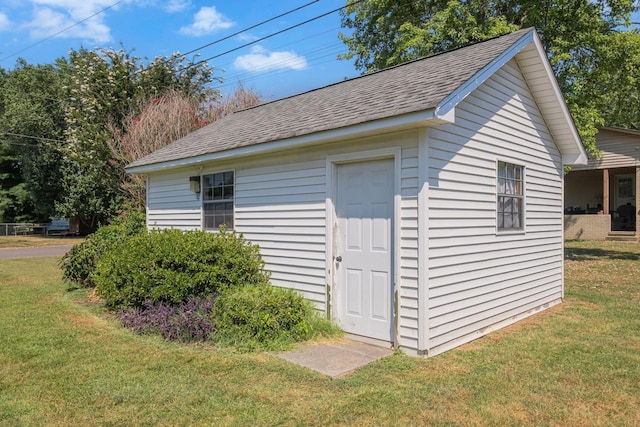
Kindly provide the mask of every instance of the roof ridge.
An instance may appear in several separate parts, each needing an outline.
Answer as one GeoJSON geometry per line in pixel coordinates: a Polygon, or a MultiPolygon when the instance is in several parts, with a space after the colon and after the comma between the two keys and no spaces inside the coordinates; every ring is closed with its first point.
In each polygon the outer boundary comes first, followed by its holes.
{"type": "Polygon", "coordinates": [[[518,33],[526,33],[535,29],[532,27],[528,27],[497,36],[487,39],[476,41],[444,51],[434,53],[398,64],[393,65],[385,68],[338,81],[287,96],[269,101],[233,112],[232,114],[248,111],[268,105],[300,96],[310,93],[322,90],[326,88],[361,79],[414,63],[451,53],[483,43],[509,36],[512,36],[518,33]]]}
{"type": "Polygon", "coordinates": [[[128,165],[128,170],[146,165],[170,162],[188,163],[187,158],[197,162],[208,156],[237,149],[245,150],[260,144],[322,134],[326,135],[339,129],[354,128],[396,117],[407,117],[432,110],[435,114],[440,104],[498,57],[525,38],[532,29],[523,29],[504,35],[441,52],[371,73],[327,85],[230,114],[128,165]]]}

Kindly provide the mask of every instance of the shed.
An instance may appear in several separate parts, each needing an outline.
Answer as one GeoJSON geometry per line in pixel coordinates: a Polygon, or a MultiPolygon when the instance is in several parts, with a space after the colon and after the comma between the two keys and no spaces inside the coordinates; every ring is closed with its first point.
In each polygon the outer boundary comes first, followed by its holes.
{"type": "Polygon", "coordinates": [[[399,348],[412,355],[434,355],[481,336],[560,302],[563,297],[563,166],[586,163],[586,155],[535,29],[528,29],[234,113],[128,165],[129,172],[147,175],[147,223],[150,228],[213,229],[224,223],[259,245],[274,285],[296,289],[339,324],[350,336],[399,348]]]}
{"type": "Polygon", "coordinates": [[[637,202],[640,198],[640,187],[637,183],[640,179],[640,131],[614,127],[602,127],[596,135],[596,146],[600,152],[600,157],[589,159],[587,165],[573,167],[566,177],[565,196],[565,239],[613,240],[637,242],[640,237],[637,226],[640,216],[637,202]]]}

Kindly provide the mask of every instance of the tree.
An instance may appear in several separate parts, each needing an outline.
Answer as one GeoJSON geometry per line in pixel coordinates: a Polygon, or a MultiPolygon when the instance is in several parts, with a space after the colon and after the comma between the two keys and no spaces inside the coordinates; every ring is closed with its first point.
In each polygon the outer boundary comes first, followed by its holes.
{"type": "MultiPolygon", "coordinates": [[[[111,157],[115,159],[121,167],[177,140],[199,128],[235,111],[257,105],[262,101],[259,94],[240,85],[232,94],[212,102],[204,103],[197,96],[176,90],[170,90],[160,97],[151,97],[139,100],[137,104],[132,106],[130,111],[121,124],[111,123],[110,128],[113,137],[109,142],[111,157]]],[[[146,197],[144,177],[136,175],[124,175],[120,187],[128,203],[139,209],[144,209],[146,197]]]]}
{"type": "Polygon", "coordinates": [[[80,219],[84,230],[91,230],[109,221],[122,206],[124,199],[120,186],[124,179],[121,160],[113,157],[109,145],[115,134],[122,134],[126,131],[122,126],[126,116],[140,104],[140,100],[152,97],[161,97],[166,91],[175,90],[202,101],[218,94],[208,86],[217,79],[213,76],[213,69],[205,63],[194,65],[177,54],[169,58],[159,57],[145,66],[141,58],[123,50],[105,49],[87,50],[70,51],[65,73],[67,81],[65,97],[65,144],[62,150],[67,160],[64,166],[62,199],[56,205],[56,210],[66,217],[80,219]]]}
{"type": "Polygon", "coordinates": [[[47,221],[55,214],[55,203],[61,191],[61,181],[60,166],[64,162],[60,150],[65,126],[64,115],[61,105],[62,80],[59,69],[52,65],[29,66],[24,60],[18,60],[14,69],[5,73],[1,85],[3,107],[0,111],[0,128],[3,132],[2,162],[0,169],[3,178],[0,189],[4,194],[0,203],[0,213],[4,221],[47,221]]]}
{"type": "Polygon", "coordinates": [[[541,1],[481,0],[418,0],[398,2],[391,0],[371,0],[349,5],[342,13],[342,26],[353,31],[349,34],[340,33],[340,37],[349,49],[348,53],[341,55],[341,59],[355,59],[355,67],[366,73],[421,57],[504,34],[520,28],[535,27],[538,31],[555,73],[588,151],[596,154],[595,141],[596,128],[604,123],[637,126],[640,109],[638,103],[638,55],[640,40],[637,30],[630,28],[630,14],[640,8],[635,0],[545,0],[541,1]],[[621,102],[618,107],[611,108],[611,102],[621,102]],[[627,56],[624,51],[633,51],[627,56]]]}

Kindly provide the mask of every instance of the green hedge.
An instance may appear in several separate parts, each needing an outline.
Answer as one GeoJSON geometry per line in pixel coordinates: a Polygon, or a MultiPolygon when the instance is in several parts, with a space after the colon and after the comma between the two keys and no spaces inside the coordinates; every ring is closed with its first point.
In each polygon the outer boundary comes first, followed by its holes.
{"type": "Polygon", "coordinates": [[[92,277],[98,292],[109,307],[139,307],[150,301],[175,304],[185,301],[189,298],[216,294],[227,288],[249,284],[268,284],[269,277],[263,268],[264,264],[259,253],[259,247],[248,242],[239,233],[222,231],[214,233],[202,231],[186,231],[173,230],[155,230],[129,237],[107,252],[100,260],[92,277]]]}
{"type": "Polygon", "coordinates": [[[314,333],[314,323],[327,320],[318,318],[311,304],[295,291],[271,286],[245,286],[240,288],[229,289],[221,293],[215,301],[213,309],[213,316],[216,322],[216,328],[214,334],[214,340],[227,345],[231,345],[242,350],[249,350],[257,348],[266,349],[279,349],[293,343],[311,338],[314,333]]]}
{"type": "Polygon", "coordinates": [[[67,282],[88,287],[95,286],[92,276],[96,269],[98,261],[112,248],[128,237],[145,232],[145,216],[144,212],[129,210],[114,220],[112,225],[100,227],[95,233],[90,235],[81,243],[75,245],[61,258],[60,265],[63,273],[63,277],[67,282]]]}

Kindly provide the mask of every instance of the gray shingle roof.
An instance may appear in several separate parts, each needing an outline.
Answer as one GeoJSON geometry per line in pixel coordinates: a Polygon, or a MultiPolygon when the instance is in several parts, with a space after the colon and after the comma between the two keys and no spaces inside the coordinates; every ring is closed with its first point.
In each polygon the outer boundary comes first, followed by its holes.
{"type": "Polygon", "coordinates": [[[194,132],[130,164],[128,168],[181,160],[208,154],[345,127],[434,108],[461,85],[470,79],[528,32],[534,30],[528,29],[415,61],[338,83],[234,113],[194,132]]]}

